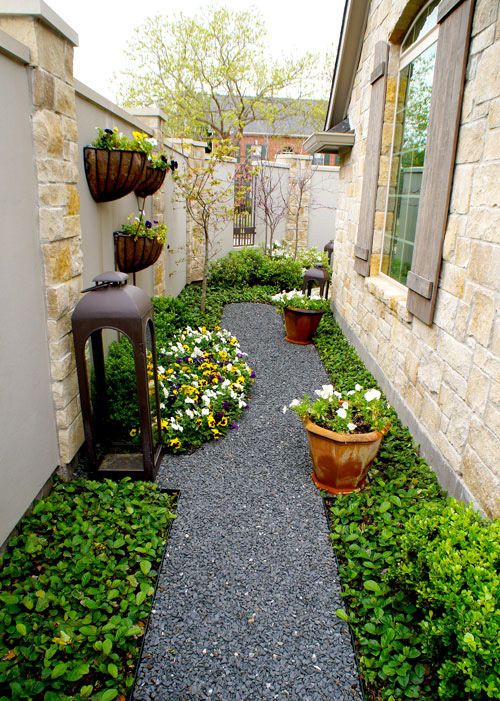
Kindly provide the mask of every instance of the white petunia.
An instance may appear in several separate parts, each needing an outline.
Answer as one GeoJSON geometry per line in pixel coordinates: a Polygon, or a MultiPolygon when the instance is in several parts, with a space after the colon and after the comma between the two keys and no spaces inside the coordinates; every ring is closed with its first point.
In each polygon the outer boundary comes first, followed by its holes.
{"type": "Polygon", "coordinates": [[[351,431],[355,430],[356,429],[356,425],[353,423],[348,423],[347,426],[348,430],[351,431]]]}
{"type": "Polygon", "coordinates": [[[336,391],[333,392],[334,396],[335,396],[340,399],[342,395],[341,394],[340,392],[336,391]]]}
{"type": "Polygon", "coordinates": [[[342,408],[347,409],[348,409],[349,405],[347,401],[346,403],[345,400],[342,404],[342,408]]]}
{"type": "Polygon", "coordinates": [[[297,406],[301,403],[300,402],[298,399],[293,399],[289,405],[290,408],[297,406]]]}
{"type": "Polygon", "coordinates": [[[345,409],[343,408],[339,408],[336,412],[336,413],[340,418],[344,419],[347,417],[347,413],[345,409]]]}
{"type": "Polygon", "coordinates": [[[358,384],[355,384],[355,390],[359,392],[362,388],[362,386],[358,384]]]}
{"type": "Polygon", "coordinates": [[[381,392],[379,390],[375,389],[369,389],[364,395],[365,400],[368,402],[372,401],[374,399],[378,400],[381,396],[381,392]]]}

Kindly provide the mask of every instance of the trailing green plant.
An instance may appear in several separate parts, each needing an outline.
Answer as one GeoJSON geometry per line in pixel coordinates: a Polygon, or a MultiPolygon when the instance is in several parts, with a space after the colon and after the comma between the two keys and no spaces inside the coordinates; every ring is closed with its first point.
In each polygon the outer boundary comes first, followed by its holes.
{"type": "Polygon", "coordinates": [[[0,701],[27,699],[50,701],[69,701],[73,700],[112,701],[128,694],[132,688],[135,666],[152,600],[157,571],[165,545],[168,524],[174,516],[172,498],[150,483],[76,480],[66,484],[57,481],[49,496],[37,502],[30,515],[23,518],[0,561],[0,701]]]}
{"type": "Polygon", "coordinates": [[[121,226],[119,232],[131,236],[135,239],[139,237],[158,240],[158,243],[164,244],[166,239],[167,229],[166,225],[155,220],[153,222],[144,218],[142,211],[139,217],[131,215],[128,218],[128,223],[121,226]]]}
{"type": "Polygon", "coordinates": [[[381,392],[375,388],[365,390],[358,384],[351,390],[343,394],[339,392],[331,385],[323,385],[322,389],[314,391],[318,398],[312,399],[306,394],[301,400],[293,399],[289,406],[302,420],[308,419],[319,426],[338,433],[365,433],[373,431],[387,431],[390,425],[390,418],[392,414],[386,402],[381,397],[381,392]]]}
{"type": "Polygon", "coordinates": [[[212,287],[239,287],[261,285],[267,285],[273,287],[275,292],[279,290],[290,290],[301,286],[303,281],[303,274],[302,265],[291,258],[269,258],[261,248],[244,248],[237,251],[232,251],[226,256],[210,264],[209,282],[212,287]]]}
{"type": "Polygon", "coordinates": [[[284,291],[276,294],[271,297],[271,301],[281,312],[286,308],[300,309],[326,312],[329,308],[329,304],[328,300],[316,297],[311,297],[300,291],[295,289],[288,292],[284,291]]]}
{"type": "MultiPolygon", "coordinates": [[[[337,497],[330,501],[331,539],[338,556],[343,594],[347,610],[338,610],[337,615],[349,622],[354,632],[361,671],[370,699],[393,701],[401,699],[484,701],[498,696],[498,677],[491,676],[498,637],[498,561],[494,562],[494,544],[498,542],[498,523],[491,524],[453,500],[446,499],[426,461],[421,458],[408,430],[402,426],[392,409],[389,416],[392,426],[369,473],[367,487],[361,492],[337,497]],[[474,643],[479,653],[474,661],[474,643]]],[[[377,384],[330,314],[325,313],[314,341],[333,384],[341,392],[347,391],[356,384],[373,387],[377,384]]]]}

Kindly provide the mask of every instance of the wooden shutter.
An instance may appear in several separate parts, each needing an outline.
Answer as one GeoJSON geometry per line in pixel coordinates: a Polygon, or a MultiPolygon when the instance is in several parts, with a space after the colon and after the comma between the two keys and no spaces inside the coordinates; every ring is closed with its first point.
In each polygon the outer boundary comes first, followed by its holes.
{"type": "Polygon", "coordinates": [[[368,276],[370,271],[370,259],[372,246],[379,171],[380,156],[385,105],[389,46],[386,42],[381,41],[376,44],[374,55],[374,67],[371,77],[371,90],[367,145],[364,170],[357,238],[354,252],[355,256],[354,268],[361,275],[368,276]]]}
{"type": "Polygon", "coordinates": [[[407,309],[427,324],[432,324],[440,274],[443,244],[447,224],[462,104],[462,100],[474,4],[474,0],[442,0],[438,9],[439,32],[430,110],[429,125],[412,264],[407,280],[408,292],[407,309]]]}

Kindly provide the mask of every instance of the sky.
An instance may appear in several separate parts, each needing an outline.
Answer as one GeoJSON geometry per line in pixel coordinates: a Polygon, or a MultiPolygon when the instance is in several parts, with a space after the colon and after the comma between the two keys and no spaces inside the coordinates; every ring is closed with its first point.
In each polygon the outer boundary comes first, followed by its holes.
{"type": "MultiPolygon", "coordinates": [[[[75,51],[75,77],[109,99],[116,101],[116,80],[112,77],[127,66],[123,52],[134,28],[142,24],[147,17],[162,14],[168,16],[181,10],[187,15],[197,14],[214,3],[204,3],[199,0],[46,0],[47,4],[79,35],[79,46],[75,51]]],[[[289,0],[255,0],[251,3],[240,0],[229,0],[225,3],[217,2],[236,10],[255,8],[267,22],[269,42],[273,56],[290,55],[298,51],[327,51],[337,47],[343,11],[344,0],[310,0],[294,3],[289,0]]]]}

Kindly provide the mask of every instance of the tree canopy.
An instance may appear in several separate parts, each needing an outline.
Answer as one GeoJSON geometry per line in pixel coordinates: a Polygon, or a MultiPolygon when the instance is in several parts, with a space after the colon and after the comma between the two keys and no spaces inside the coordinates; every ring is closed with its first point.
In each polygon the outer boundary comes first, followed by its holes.
{"type": "Polygon", "coordinates": [[[136,29],[126,51],[130,67],[123,73],[119,99],[128,107],[158,105],[167,115],[167,131],[172,136],[203,139],[209,137],[224,138],[233,137],[241,133],[246,125],[256,120],[265,120],[271,124],[284,107],[279,98],[286,98],[286,110],[290,114],[306,109],[313,112],[321,126],[324,106],[317,103],[303,103],[317,85],[318,56],[308,53],[276,61],[269,57],[266,45],[266,24],[256,11],[234,11],[224,8],[208,8],[201,17],[188,17],[181,13],[172,17],[160,16],[152,17],[136,29]]]}

